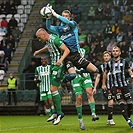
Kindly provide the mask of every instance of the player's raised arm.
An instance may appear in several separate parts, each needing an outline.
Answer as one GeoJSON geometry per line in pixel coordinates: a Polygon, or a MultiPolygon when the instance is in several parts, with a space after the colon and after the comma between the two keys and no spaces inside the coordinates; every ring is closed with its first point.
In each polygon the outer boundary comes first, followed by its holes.
{"type": "Polygon", "coordinates": [[[36,51],[35,51],[33,55],[35,56],[43,52],[49,51],[48,50],[48,46],[46,46],[42,48],[36,51]]]}

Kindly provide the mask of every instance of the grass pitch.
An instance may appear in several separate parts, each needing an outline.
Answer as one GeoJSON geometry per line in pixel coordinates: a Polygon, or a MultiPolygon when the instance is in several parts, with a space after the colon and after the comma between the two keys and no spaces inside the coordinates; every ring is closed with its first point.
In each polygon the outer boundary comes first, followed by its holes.
{"type": "Polygon", "coordinates": [[[97,121],[91,121],[91,116],[85,115],[83,117],[84,122],[86,129],[87,130],[82,131],[79,127],[77,116],[72,115],[70,116],[66,115],[59,124],[60,125],[52,125],[52,123],[50,122],[46,122],[46,121],[48,117],[46,116],[0,116],[0,133],[84,133],[82,132],[87,133],[133,133],[133,128],[132,130],[121,115],[114,115],[114,120],[116,124],[115,126],[107,126],[106,123],[107,119],[107,115],[100,115],[99,118],[101,118],[97,121]]]}

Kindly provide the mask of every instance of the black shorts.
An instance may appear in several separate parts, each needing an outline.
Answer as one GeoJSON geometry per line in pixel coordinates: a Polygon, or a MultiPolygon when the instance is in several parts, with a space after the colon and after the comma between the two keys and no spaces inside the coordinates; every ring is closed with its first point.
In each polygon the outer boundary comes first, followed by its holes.
{"type": "Polygon", "coordinates": [[[131,94],[128,88],[129,87],[114,87],[110,89],[112,90],[111,91],[112,95],[114,95],[116,99],[117,100],[121,100],[122,99],[126,100],[126,101],[131,99],[131,94]]]}
{"type": "Polygon", "coordinates": [[[86,59],[82,57],[81,57],[79,52],[72,52],[66,57],[65,62],[67,69],[68,69],[74,66],[79,69],[82,68],[86,69],[88,65],[88,64],[91,62],[86,59]]]}

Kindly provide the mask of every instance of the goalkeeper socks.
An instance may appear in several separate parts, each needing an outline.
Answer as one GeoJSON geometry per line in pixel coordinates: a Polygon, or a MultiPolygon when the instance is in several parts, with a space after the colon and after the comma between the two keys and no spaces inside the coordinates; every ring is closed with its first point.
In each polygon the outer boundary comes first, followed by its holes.
{"type": "Polygon", "coordinates": [[[114,119],[112,118],[113,112],[113,105],[108,105],[108,120],[114,119]]]}
{"type": "Polygon", "coordinates": [[[91,111],[92,114],[95,114],[95,102],[93,102],[89,103],[89,104],[91,111]]]}
{"type": "Polygon", "coordinates": [[[78,119],[82,119],[82,106],[76,106],[77,113],[78,117],[78,119]]]}
{"type": "Polygon", "coordinates": [[[66,83],[72,80],[76,77],[76,73],[70,73],[72,74],[67,74],[63,80],[64,83],[66,83]]]}
{"type": "Polygon", "coordinates": [[[54,105],[56,109],[57,114],[62,114],[61,107],[61,99],[60,95],[58,91],[54,91],[53,93],[52,91],[52,98],[54,105]]]}

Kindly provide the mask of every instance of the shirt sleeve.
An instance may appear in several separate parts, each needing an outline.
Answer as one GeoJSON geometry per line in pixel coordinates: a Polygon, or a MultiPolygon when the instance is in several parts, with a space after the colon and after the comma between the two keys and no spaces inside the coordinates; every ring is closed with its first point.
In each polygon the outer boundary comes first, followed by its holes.
{"type": "Polygon", "coordinates": [[[54,34],[58,35],[58,31],[56,27],[57,26],[52,26],[50,20],[48,19],[46,19],[46,26],[47,30],[54,34]]]}

